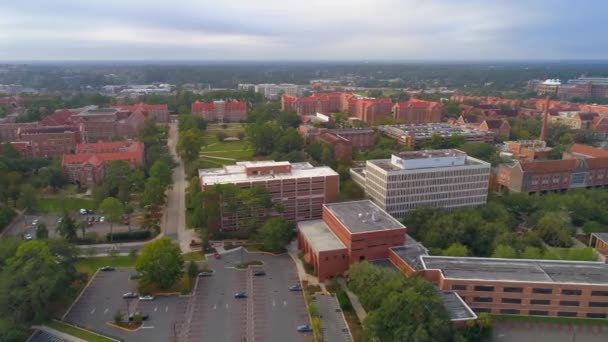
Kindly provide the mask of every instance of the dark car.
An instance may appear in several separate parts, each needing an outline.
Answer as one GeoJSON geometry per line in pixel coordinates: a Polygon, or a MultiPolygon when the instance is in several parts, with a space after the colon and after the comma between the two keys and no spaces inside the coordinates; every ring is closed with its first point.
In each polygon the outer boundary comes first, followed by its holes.
{"type": "Polygon", "coordinates": [[[110,266],[104,266],[99,269],[102,271],[114,271],[115,269],[114,267],[110,266]]]}
{"type": "Polygon", "coordinates": [[[258,271],[254,271],[253,274],[255,276],[265,276],[266,274],[264,270],[256,270],[258,271]]]}
{"type": "Polygon", "coordinates": [[[312,329],[310,325],[304,324],[306,325],[301,325],[297,327],[297,331],[300,332],[312,332],[312,329]]]}
{"type": "Polygon", "coordinates": [[[215,254],[214,252],[214,258],[217,259],[221,259],[221,255],[220,254],[216,252],[215,254]]]}
{"type": "Polygon", "coordinates": [[[90,209],[87,209],[87,213],[90,214],[95,214],[95,211],[90,209]]]}
{"type": "Polygon", "coordinates": [[[213,272],[211,271],[203,271],[197,274],[199,275],[197,276],[202,277],[209,277],[213,275],[213,272]]]}
{"type": "Polygon", "coordinates": [[[243,298],[247,298],[247,294],[244,292],[237,292],[236,294],[235,292],[234,298],[238,299],[243,298]]]}
{"type": "Polygon", "coordinates": [[[289,286],[289,291],[302,291],[302,287],[298,284],[293,285],[289,286]]]}
{"type": "Polygon", "coordinates": [[[123,298],[137,298],[140,296],[135,292],[128,292],[122,295],[123,298]]]}
{"type": "Polygon", "coordinates": [[[147,314],[142,314],[138,312],[134,313],[131,313],[129,316],[129,321],[132,321],[135,315],[140,315],[142,319],[142,321],[145,321],[149,319],[149,315],[147,314]]]}
{"type": "Polygon", "coordinates": [[[95,217],[94,221],[96,222],[100,222],[100,217],[98,216],[96,217],[95,217]]]}

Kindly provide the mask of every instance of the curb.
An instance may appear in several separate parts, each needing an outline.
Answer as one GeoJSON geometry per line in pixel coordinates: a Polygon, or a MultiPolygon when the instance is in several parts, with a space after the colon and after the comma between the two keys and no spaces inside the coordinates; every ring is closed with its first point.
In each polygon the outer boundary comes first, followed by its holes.
{"type": "Polygon", "coordinates": [[[139,330],[143,325],[143,324],[138,327],[134,329],[130,329],[128,328],[122,327],[114,323],[110,322],[106,322],[106,325],[128,332],[135,332],[139,330]]]}
{"type": "Polygon", "coordinates": [[[91,277],[85,286],[77,297],[72,303],[66,311],[64,315],[61,317],[62,321],[66,319],[65,318],[69,313],[73,307],[79,300],[84,293],[88,288],[94,279],[97,275],[100,270],[99,267],[91,277]]]}

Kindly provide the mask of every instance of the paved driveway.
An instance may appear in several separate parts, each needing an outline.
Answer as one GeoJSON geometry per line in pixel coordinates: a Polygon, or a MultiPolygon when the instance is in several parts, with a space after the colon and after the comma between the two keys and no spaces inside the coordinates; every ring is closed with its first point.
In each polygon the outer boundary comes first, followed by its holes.
{"type": "Polygon", "coordinates": [[[329,342],[352,341],[347,325],[342,312],[335,297],[331,295],[315,295],[314,301],[319,309],[319,313],[321,316],[321,328],[323,340],[329,342]]]}

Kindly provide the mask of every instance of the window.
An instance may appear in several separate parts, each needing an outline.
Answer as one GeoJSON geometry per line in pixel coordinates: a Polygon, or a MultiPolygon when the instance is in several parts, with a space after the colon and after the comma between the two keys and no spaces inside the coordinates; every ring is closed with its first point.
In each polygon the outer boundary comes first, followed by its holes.
{"type": "Polygon", "coordinates": [[[452,285],[451,288],[453,290],[466,290],[466,285],[452,285]]]}
{"type": "Polygon", "coordinates": [[[473,301],[476,302],[491,302],[494,300],[490,297],[473,297],[473,301]]]}
{"type": "Polygon", "coordinates": [[[582,293],[582,291],[577,289],[562,289],[561,294],[564,295],[581,295],[582,293]]]}
{"type": "Polygon", "coordinates": [[[473,308],[471,309],[477,313],[490,313],[491,311],[491,309],[487,308],[473,308]]]}
{"type": "Polygon", "coordinates": [[[548,311],[536,310],[530,310],[529,313],[529,315],[538,316],[546,316],[548,315],[548,311]]]}
{"type": "Polygon", "coordinates": [[[550,294],[552,293],[552,289],[548,288],[533,288],[532,291],[532,293],[539,294],[550,294]]]}
{"type": "Polygon", "coordinates": [[[518,298],[502,298],[502,303],[519,304],[523,303],[522,302],[522,300],[518,298]]]}
{"type": "Polygon", "coordinates": [[[578,306],[581,304],[577,301],[560,301],[560,305],[565,306],[578,306]]]}
{"type": "Polygon", "coordinates": [[[608,291],[592,291],[591,294],[591,296],[608,296],[608,291]]]}
{"type": "Polygon", "coordinates": [[[503,291],[505,292],[514,293],[521,293],[523,292],[523,288],[519,287],[504,287],[503,291]]]}
{"type": "Polygon", "coordinates": [[[533,305],[550,305],[550,300],[538,299],[532,299],[531,301],[530,299],[530,304],[533,305]]]}
{"type": "Polygon", "coordinates": [[[494,291],[494,286],[475,286],[474,289],[475,291],[479,291],[490,292],[494,291]]]}
{"type": "Polygon", "coordinates": [[[557,312],[557,316],[562,317],[577,317],[577,313],[575,312],[557,312]]]}
{"type": "Polygon", "coordinates": [[[607,318],[607,314],[605,313],[587,313],[587,318],[607,318]]]}
{"type": "Polygon", "coordinates": [[[589,302],[589,306],[592,307],[600,307],[605,308],[603,307],[608,307],[608,302],[589,302]]]}
{"type": "Polygon", "coordinates": [[[501,309],[500,312],[502,314],[513,314],[518,315],[520,314],[520,310],[516,309],[501,309]]]}

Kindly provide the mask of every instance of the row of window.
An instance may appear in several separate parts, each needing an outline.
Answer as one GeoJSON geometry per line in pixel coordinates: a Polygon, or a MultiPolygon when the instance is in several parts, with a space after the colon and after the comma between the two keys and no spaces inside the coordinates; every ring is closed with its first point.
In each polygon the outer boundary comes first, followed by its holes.
{"type": "Polygon", "coordinates": [[[386,200],[387,204],[395,204],[411,202],[434,200],[448,199],[486,195],[488,190],[485,186],[481,189],[473,190],[469,190],[442,192],[434,192],[430,189],[426,189],[432,191],[426,191],[422,194],[418,195],[412,195],[397,197],[392,197],[395,195],[389,194],[386,200]]]}
{"type": "Polygon", "coordinates": [[[395,182],[386,182],[380,181],[381,184],[385,184],[386,189],[400,189],[417,188],[431,186],[443,186],[451,184],[475,183],[484,182],[488,182],[490,176],[486,175],[480,176],[472,176],[462,177],[447,179],[439,179],[431,178],[424,180],[411,181],[395,182]]]}
{"type": "MultiPolygon", "coordinates": [[[[495,286],[478,285],[473,287],[473,291],[484,292],[495,292],[495,286]]],[[[578,289],[561,289],[561,295],[582,295],[582,290],[578,289]]],[[[532,293],[537,294],[553,294],[553,289],[549,288],[532,288],[532,293]]],[[[514,293],[523,293],[524,289],[523,287],[503,287],[503,292],[514,293]]],[[[608,291],[595,290],[591,292],[591,296],[608,296],[608,291]]],[[[458,290],[463,291],[467,290],[467,285],[457,284],[451,286],[451,290],[458,290]]]]}
{"type": "MultiPolygon", "coordinates": [[[[552,305],[551,300],[545,299],[531,299],[529,303],[531,305],[552,305]]],[[[505,304],[522,304],[522,299],[518,298],[501,298],[501,302],[505,304]]],[[[473,302],[485,303],[489,303],[493,302],[493,297],[473,297],[473,302]]],[[[558,302],[560,306],[580,306],[580,301],[574,301],[562,300],[558,302]]],[[[588,305],[590,307],[608,307],[608,302],[589,302],[588,305]]]]}
{"type": "MultiPolygon", "coordinates": [[[[525,314],[525,310],[513,309],[501,309],[498,313],[505,314],[518,315],[525,314]]],[[[548,316],[549,312],[545,310],[529,310],[527,315],[538,316],[548,316]]],[[[558,311],[556,316],[563,317],[576,317],[579,315],[575,312],[558,311]]],[[[608,317],[608,314],[604,313],[587,313],[586,316],[588,318],[599,318],[603,319],[608,317]]],[[[475,312],[480,313],[490,313],[492,309],[486,308],[472,308],[475,312]]]]}

